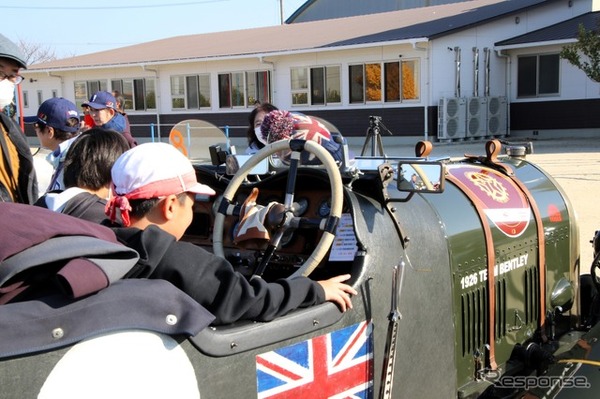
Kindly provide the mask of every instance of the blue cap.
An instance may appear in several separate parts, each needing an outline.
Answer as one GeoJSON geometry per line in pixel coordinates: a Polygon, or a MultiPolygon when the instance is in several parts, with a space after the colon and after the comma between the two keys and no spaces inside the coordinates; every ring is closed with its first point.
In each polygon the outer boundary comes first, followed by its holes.
{"type": "Polygon", "coordinates": [[[69,118],[75,118],[79,122],[79,115],[76,105],[67,99],[61,97],[57,97],[46,100],[42,103],[38,110],[36,122],[45,124],[62,131],[69,132],[75,132],[79,130],[79,125],[74,126],[70,126],[68,122],[69,118]]]}
{"type": "Polygon", "coordinates": [[[84,106],[88,106],[95,109],[101,109],[110,108],[116,110],[116,106],[117,106],[115,97],[110,93],[106,91],[98,91],[93,95],[88,102],[83,103],[84,106]]]}

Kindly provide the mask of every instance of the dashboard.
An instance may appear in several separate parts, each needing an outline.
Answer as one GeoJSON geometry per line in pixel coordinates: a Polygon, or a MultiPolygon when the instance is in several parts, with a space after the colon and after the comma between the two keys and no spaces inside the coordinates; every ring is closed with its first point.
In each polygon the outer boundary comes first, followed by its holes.
{"type": "MultiPolygon", "coordinates": [[[[282,237],[280,246],[269,262],[267,280],[290,276],[310,256],[321,238],[322,232],[317,227],[307,228],[299,227],[288,232],[282,237]]],[[[329,216],[331,205],[330,187],[326,175],[311,173],[305,174],[299,173],[294,192],[294,216],[317,222],[329,216]]],[[[223,182],[220,186],[211,181],[209,184],[218,194],[209,198],[197,198],[194,207],[194,217],[182,240],[196,244],[212,252],[212,237],[216,211],[226,187],[223,182]]],[[[229,216],[225,217],[223,244],[226,259],[241,273],[249,276],[260,261],[268,243],[266,240],[245,242],[235,245],[233,238],[233,232],[239,220],[238,216],[229,216]]],[[[286,176],[286,172],[281,176],[242,186],[238,191],[233,201],[234,204],[242,204],[255,186],[260,191],[256,203],[265,206],[272,202],[284,203],[286,176]]],[[[318,268],[324,267],[329,258],[329,254],[318,268]]],[[[353,229],[346,229],[346,235],[350,234],[354,236],[353,229]]],[[[346,204],[343,205],[343,214],[348,212],[346,204]]],[[[336,262],[336,270],[340,262],[336,262]]]]}

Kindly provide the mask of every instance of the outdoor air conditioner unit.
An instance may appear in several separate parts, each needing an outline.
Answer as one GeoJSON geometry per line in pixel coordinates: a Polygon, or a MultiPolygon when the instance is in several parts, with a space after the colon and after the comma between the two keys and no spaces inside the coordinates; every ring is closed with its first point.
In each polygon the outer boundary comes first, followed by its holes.
{"type": "Polygon", "coordinates": [[[438,115],[438,140],[462,140],[465,138],[466,130],[466,98],[450,97],[452,98],[442,98],[439,100],[438,115]]]}
{"type": "Polygon", "coordinates": [[[486,136],[487,122],[487,97],[471,97],[467,99],[467,110],[466,133],[467,139],[472,138],[481,138],[486,136]]]}
{"type": "Polygon", "coordinates": [[[487,132],[490,136],[499,137],[505,137],[508,133],[507,129],[508,109],[508,102],[506,96],[501,96],[497,97],[488,97],[487,104],[487,132]]]}

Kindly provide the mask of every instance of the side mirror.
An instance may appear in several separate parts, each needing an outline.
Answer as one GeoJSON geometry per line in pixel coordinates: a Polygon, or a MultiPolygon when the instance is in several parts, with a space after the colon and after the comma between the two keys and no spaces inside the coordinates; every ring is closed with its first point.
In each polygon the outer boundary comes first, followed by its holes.
{"type": "Polygon", "coordinates": [[[445,166],[440,162],[421,161],[423,162],[406,163],[400,162],[397,169],[397,187],[399,191],[406,192],[441,193],[444,191],[445,181],[445,166]]]}
{"type": "MultiPolygon", "coordinates": [[[[225,157],[226,173],[228,175],[235,175],[242,165],[244,165],[253,155],[230,154],[225,157]]],[[[249,174],[254,175],[263,175],[269,173],[269,164],[267,159],[264,159],[256,165],[250,172],[249,174]]]]}

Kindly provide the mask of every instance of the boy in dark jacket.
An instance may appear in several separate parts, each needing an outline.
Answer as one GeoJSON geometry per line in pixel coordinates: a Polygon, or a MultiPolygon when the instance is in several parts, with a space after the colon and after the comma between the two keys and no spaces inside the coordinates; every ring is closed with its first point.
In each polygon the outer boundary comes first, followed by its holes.
{"type": "Polygon", "coordinates": [[[216,316],[215,324],[229,323],[242,319],[268,321],[299,307],[307,307],[327,301],[335,302],[343,312],[352,307],[350,296],[358,293],[350,286],[344,283],[351,275],[342,275],[323,281],[316,282],[306,277],[279,280],[270,284],[261,279],[248,280],[234,269],[225,259],[214,255],[191,243],[178,241],[192,221],[195,194],[214,195],[214,190],[197,182],[195,172],[189,160],[171,145],[164,143],[144,143],[122,154],[111,169],[115,194],[107,206],[109,216],[116,216],[116,209],[120,209],[124,227],[115,229],[120,240],[140,254],[140,260],[127,277],[166,279],[177,286],[205,307],[216,316]]]}
{"type": "Polygon", "coordinates": [[[111,169],[115,161],[121,154],[129,149],[129,145],[123,135],[115,131],[94,127],[80,134],[70,146],[64,161],[64,180],[65,190],[58,190],[47,193],[38,200],[35,205],[97,223],[104,223],[108,221],[105,212],[106,200],[109,196],[112,184],[111,175],[111,169]]]}

